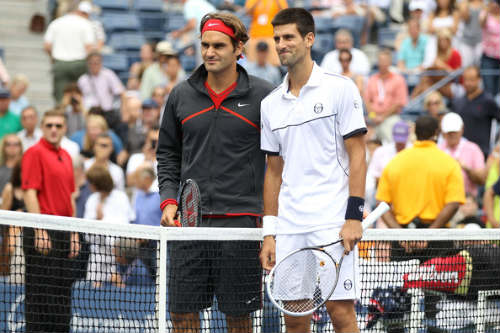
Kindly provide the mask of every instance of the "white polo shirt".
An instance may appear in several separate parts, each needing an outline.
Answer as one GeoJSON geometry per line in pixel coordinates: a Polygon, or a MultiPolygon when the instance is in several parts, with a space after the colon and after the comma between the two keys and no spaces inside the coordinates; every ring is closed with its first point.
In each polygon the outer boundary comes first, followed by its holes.
{"type": "Polygon", "coordinates": [[[367,132],[363,115],[362,102],[358,89],[349,78],[328,72],[314,64],[313,72],[297,98],[288,91],[288,74],[282,83],[261,102],[261,149],[271,155],[281,155],[284,160],[284,167],[280,192],[277,233],[282,234],[301,233],[330,228],[340,227],[344,224],[349,190],[348,186],[349,160],[344,144],[344,140],[354,135],[367,132]]]}

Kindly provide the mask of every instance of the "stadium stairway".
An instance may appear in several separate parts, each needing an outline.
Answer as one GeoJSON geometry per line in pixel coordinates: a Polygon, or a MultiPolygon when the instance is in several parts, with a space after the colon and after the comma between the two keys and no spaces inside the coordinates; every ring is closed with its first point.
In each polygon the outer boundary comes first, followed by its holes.
{"type": "Polygon", "coordinates": [[[33,14],[40,13],[46,17],[46,26],[48,23],[48,0],[2,0],[0,14],[0,47],[4,49],[4,61],[11,77],[21,73],[27,75],[30,81],[30,85],[26,94],[31,103],[41,112],[43,112],[53,107],[51,71],[50,59],[43,49],[43,34],[36,34],[29,31],[30,20],[33,14]]]}

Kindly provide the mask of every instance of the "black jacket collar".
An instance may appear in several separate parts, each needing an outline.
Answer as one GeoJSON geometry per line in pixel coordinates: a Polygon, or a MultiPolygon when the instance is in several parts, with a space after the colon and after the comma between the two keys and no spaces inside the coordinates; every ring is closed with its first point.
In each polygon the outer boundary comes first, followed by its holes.
{"type": "MultiPolygon", "coordinates": [[[[251,85],[248,73],[241,65],[237,64],[238,77],[237,82],[236,88],[232,91],[228,97],[239,96],[246,95],[251,88],[251,85]]],[[[197,68],[187,80],[190,85],[196,90],[207,95],[209,95],[204,85],[207,78],[208,73],[203,64],[197,68]]]]}

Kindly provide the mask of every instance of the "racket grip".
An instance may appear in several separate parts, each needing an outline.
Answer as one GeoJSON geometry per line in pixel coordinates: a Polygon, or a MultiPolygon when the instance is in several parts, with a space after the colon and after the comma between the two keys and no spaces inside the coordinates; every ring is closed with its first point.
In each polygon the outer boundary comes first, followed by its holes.
{"type": "Polygon", "coordinates": [[[181,227],[181,222],[180,224],[179,220],[175,219],[177,220],[174,220],[174,222],[177,227],[181,227]]]}
{"type": "Polygon", "coordinates": [[[380,202],[378,206],[363,220],[362,225],[363,230],[367,229],[368,228],[380,217],[390,209],[389,205],[385,202],[380,202]]]}

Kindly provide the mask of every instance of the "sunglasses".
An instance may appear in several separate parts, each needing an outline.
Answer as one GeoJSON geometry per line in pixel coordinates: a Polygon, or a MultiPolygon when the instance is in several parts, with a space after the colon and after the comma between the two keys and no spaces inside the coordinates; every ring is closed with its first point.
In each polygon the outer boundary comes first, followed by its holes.
{"type": "Polygon", "coordinates": [[[52,123],[48,123],[44,125],[45,127],[51,129],[49,128],[56,127],[57,129],[61,129],[63,128],[63,124],[56,124],[52,123]]]}

